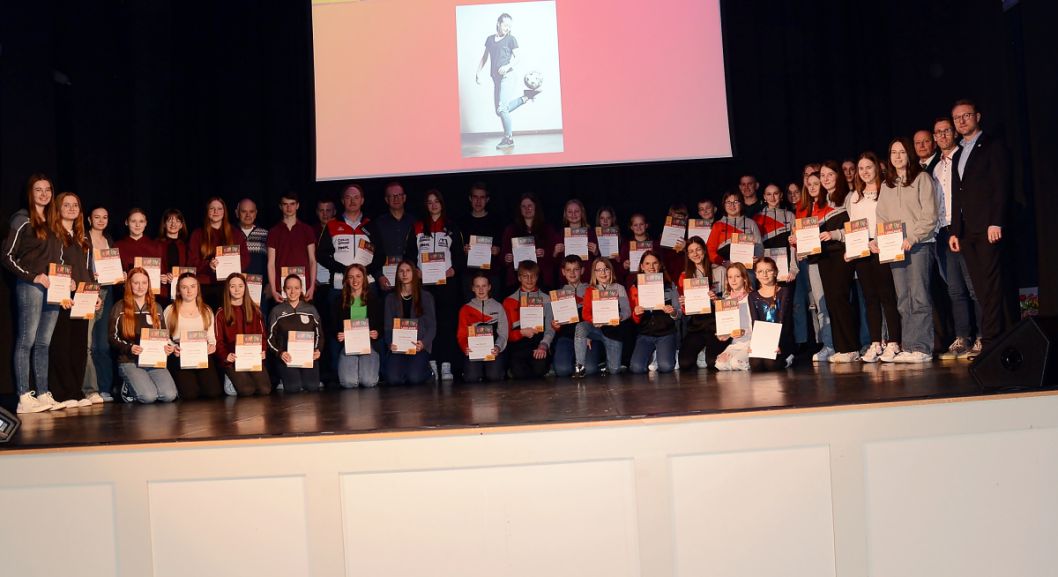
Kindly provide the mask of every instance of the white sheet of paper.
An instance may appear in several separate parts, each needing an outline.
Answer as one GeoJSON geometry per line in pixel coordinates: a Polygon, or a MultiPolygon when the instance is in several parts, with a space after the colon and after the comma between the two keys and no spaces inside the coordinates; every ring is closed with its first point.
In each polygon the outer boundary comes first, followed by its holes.
{"type": "Polygon", "coordinates": [[[247,280],[247,289],[252,300],[260,306],[263,295],[263,283],[259,281],[256,282],[247,280]]]}
{"type": "Polygon", "coordinates": [[[592,322],[597,325],[614,325],[618,324],[620,320],[619,307],[619,299],[600,299],[592,301],[592,322]]]}
{"type": "Polygon", "coordinates": [[[712,300],[709,293],[710,287],[707,285],[698,287],[685,287],[684,294],[684,303],[685,313],[689,315],[704,314],[712,313],[712,300]]]}
{"type": "Polygon", "coordinates": [[[492,356],[492,349],[495,347],[493,335],[482,335],[476,336],[472,335],[468,337],[469,360],[488,361],[495,360],[492,356]]]}
{"type": "Polygon", "coordinates": [[[845,245],[845,259],[849,261],[869,256],[869,230],[865,228],[850,232],[844,233],[845,245]]]}
{"type": "Polygon", "coordinates": [[[588,245],[588,235],[567,236],[564,237],[564,255],[575,255],[580,256],[583,260],[587,260],[589,256],[588,245]]]}
{"type": "Polygon", "coordinates": [[[100,258],[97,250],[94,265],[97,281],[102,285],[113,285],[121,282],[123,278],[123,270],[119,256],[100,258]]]}
{"type": "Polygon", "coordinates": [[[818,254],[821,250],[821,241],[818,227],[807,227],[795,230],[795,235],[797,246],[797,255],[818,254]]]}
{"type": "Polygon", "coordinates": [[[73,303],[70,313],[71,318],[78,319],[89,319],[94,318],[96,310],[96,305],[98,301],[98,292],[93,291],[91,292],[79,292],[74,294],[73,303]]]}
{"type": "Polygon", "coordinates": [[[777,268],[777,279],[782,280],[790,274],[788,249],[784,248],[772,248],[770,249],[765,249],[765,255],[771,258],[775,261],[777,268]]]}
{"type": "Polygon", "coordinates": [[[238,372],[257,372],[262,370],[262,360],[263,342],[252,342],[239,344],[237,339],[236,346],[234,351],[236,356],[235,363],[235,370],[238,372]]]}
{"type": "Polygon", "coordinates": [[[597,237],[600,255],[610,258],[616,258],[619,254],[619,236],[606,234],[597,237]]]}
{"type": "Polygon", "coordinates": [[[371,352],[370,331],[369,324],[365,321],[351,321],[347,319],[344,323],[344,351],[346,355],[369,355],[371,352]]]}
{"type": "Polygon", "coordinates": [[[541,306],[521,306],[519,312],[520,329],[533,329],[540,331],[544,331],[544,308],[541,306]]]}
{"type": "Polygon", "coordinates": [[[145,338],[141,337],[139,344],[143,350],[138,356],[137,363],[139,367],[150,368],[166,367],[167,355],[164,349],[169,339],[163,338],[145,338]]]}
{"type": "Polygon", "coordinates": [[[675,226],[667,225],[663,227],[662,235],[660,241],[661,246],[670,248],[675,247],[678,240],[684,240],[686,232],[686,229],[682,226],[675,226]]]}
{"type": "Polygon", "coordinates": [[[754,321],[750,345],[750,358],[776,359],[776,351],[779,347],[779,343],[782,327],[781,323],[774,323],[763,321],[754,321]]]}
{"type": "Polygon", "coordinates": [[[753,261],[755,248],[755,244],[751,243],[736,243],[732,242],[730,246],[729,260],[734,263],[741,263],[751,270],[753,267],[753,261]]]}
{"type": "Polygon", "coordinates": [[[415,344],[418,339],[418,332],[417,328],[409,328],[399,329],[395,328],[392,332],[392,344],[396,345],[398,354],[415,354],[416,344],[415,344]]]}
{"type": "Polygon", "coordinates": [[[367,235],[354,235],[354,241],[356,243],[356,248],[352,256],[352,263],[360,264],[365,267],[371,266],[374,256],[374,252],[364,247],[359,246],[360,239],[369,242],[367,235]]]}
{"type": "Polygon", "coordinates": [[[58,304],[65,300],[71,299],[72,285],[72,280],[69,276],[61,275],[49,275],[49,285],[46,297],[49,304],[58,304]]]}
{"type": "Polygon", "coordinates": [[[287,363],[287,367],[304,368],[311,368],[313,365],[314,343],[314,336],[312,332],[302,331],[288,331],[287,351],[291,357],[291,362],[287,363]]]}
{"type": "Polygon", "coordinates": [[[563,299],[551,300],[550,303],[554,319],[561,324],[567,324],[579,322],[579,315],[575,298],[561,298],[563,299]]]}
{"type": "Polygon", "coordinates": [[[720,311],[718,309],[715,314],[716,328],[716,334],[719,336],[730,336],[734,331],[742,330],[741,323],[741,319],[740,306],[729,310],[720,311]]]}
{"type": "Polygon", "coordinates": [[[424,262],[420,262],[422,277],[422,283],[428,285],[445,284],[446,280],[447,264],[444,259],[439,259],[424,262]]]}
{"type": "Polygon", "coordinates": [[[512,239],[513,266],[517,270],[518,263],[526,261],[537,262],[536,253],[535,240],[531,237],[516,237],[512,239]],[[524,244],[518,241],[520,239],[528,239],[524,244]]]}
{"type": "Polygon", "coordinates": [[[389,283],[391,287],[396,285],[396,272],[399,264],[388,264],[383,266],[383,275],[389,283]]]}
{"type": "Polygon", "coordinates": [[[639,283],[637,286],[639,307],[649,310],[660,310],[665,307],[664,292],[665,287],[664,283],[639,283]]]}
{"type": "Polygon", "coordinates": [[[689,226],[687,236],[689,238],[696,236],[700,237],[703,241],[707,242],[710,234],[711,234],[711,226],[700,227],[695,225],[695,221],[691,220],[689,226]]]}
{"type": "Polygon", "coordinates": [[[148,274],[150,286],[150,288],[153,294],[160,294],[161,288],[161,276],[160,259],[158,259],[158,264],[149,266],[142,262],[143,258],[137,256],[134,260],[134,266],[144,268],[148,274]]]}
{"type": "Polygon", "coordinates": [[[630,266],[630,272],[639,272],[640,268],[640,264],[643,256],[647,249],[637,249],[635,250],[630,250],[629,254],[630,266]]]}
{"type": "Polygon", "coordinates": [[[891,233],[877,235],[877,242],[879,250],[879,259],[881,263],[898,262],[904,260],[904,253],[903,248],[904,236],[902,231],[891,233]]]}
{"type": "Polygon", "coordinates": [[[492,251],[492,237],[471,235],[470,239],[469,248],[467,255],[467,266],[472,268],[491,269],[492,251]]]}
{"type": "Polygon", "coordinates": [[[204,332],[200,331],[195,331],[201,333],[200,338],[193,338],[190,333],[185,333],[181,336],[180,347],[180,369],[199,369],[208,368],[208,344],[204,332]]]}
{"type": "Polygon", "coordinates": [[[238,252],[233,254],[224,254],[216,257],[217,263],[215,271],[217,280],[222,281],[226,279],[232,274],[237,273],[241,273],[241,256],[238,252]]]}

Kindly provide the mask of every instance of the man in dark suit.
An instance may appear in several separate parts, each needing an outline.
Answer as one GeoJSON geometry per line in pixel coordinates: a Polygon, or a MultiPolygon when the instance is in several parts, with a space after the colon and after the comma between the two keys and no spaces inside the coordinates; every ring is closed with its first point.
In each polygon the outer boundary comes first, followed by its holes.
{"type": "Polygon", "coordinates": [[[952,115],[956,130],[962,137],[962,145],[953,158],[952,185],[952,220],[949,246],[952,252],[961,252],[965,259],[976,295],[980,303],[983,318],[979,319],[983,351],[987,351],[1006,328],[1005,296],[1003,289],[1005,281],[1001,247],[1010,195],[1010,170],[1006,151],[1001,141],[980,131],[980,114],[970,100],[959,100],[954,105],[952,115]]]}
{"type": "Polygon", "coordinates": [[[914,133],[913,143],[920,166],[928,173],[932,174],[934,168],[940,159],[940,155],[936,152],[936,148],[932,132],[927,130],[920,130],[914,133]]]}

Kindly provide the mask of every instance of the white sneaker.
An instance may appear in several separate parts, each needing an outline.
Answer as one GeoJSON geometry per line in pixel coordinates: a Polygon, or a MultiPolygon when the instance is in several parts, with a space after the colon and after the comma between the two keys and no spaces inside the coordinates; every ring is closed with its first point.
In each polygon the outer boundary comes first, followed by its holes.
{"type": "Polygon", "coordinates": [[[98,392],[94,392],[89,394],[86,398],[91,404],[102,404],[105,402],[105,398],[98,392]]]}
{"type": "Polygon", "coordinates": [[[441,381],[450,381],[454,380],[454,376],[451,370],[451,364],[448,362],[441,362],[441,381]]]}
{"type": "Polygon", "coordinates": [[[93,405],[92,401],[86,398],[83,398],[76,401],[76,406],[79,407],[88,407],[93,405]]]}
{"type": "Polygon", "coordinates": [[[888,363],[895,362],[896,358],[901,353],[899,345],[895,342],[888,342],[885,346],[879,360],[888,363]]]}
{"type": "Polygon", "coordinates": [[[439,376],[437,362],[434,360],[429,360],[429,366],[431,371],[432,379],[436,381],[439,376]]]}
{"type": "Polygon", "coordinates": [[[656,351],[652,356],[651,362],[648,366],[648,371],[651,372],[656,372],[657,368],[657,360],[656,351]]]}
{"type": "Polygon", "coordinates": [[[112,402],[114,401],[114,397],[109,393],[99,393],[99,395],[102,399],[103,402],[112,402]]]}
{"type": "Polygon", "coordinates": [[[785,368],[790,368],[793,364],[795,360],[795,355],[791,354],[787,356],[785,363],[785,368]]]}
{"type": "Polygon", "coordinates": [[[960,357],[961,358],[972,361],[976,359],[981,354],[982,350],[982,342],[980,338],[976,338],[973,345],[965,355],[960,357]]]}
{"type": "Polygon", "coordinates": [[[697,356],[696,363],[698,368],[703,369],[708,367],[708,363],[704,348],[697,356]]]}
{"type": "Polygon", "coordinates": [[[237,392],[230,378],[225,375],[223,385],[223,390],[226,395],[232,397],[237,397],[237,392]]]}
{"type": "Polygon", "coordinates": [[[64,408],[63,406],[54,399],[51,391],[44,393],[37,398],[38,402],[39,402],[46,407],[46,410],[58,410],[64,408]]]}
{"type": "Polygon", "coordinates": [[[679,360],[678,359],[678,354],[677,356],[674,363],[674,371],[677,372],[680,370],[679,360]]]}
{"type": "Polygon", "coordinates": [[[37,413],[49,410],[49,407],[42,404],[40,402],[35,396],[35,392],[30,391],[20,395],[17,410],[17,414],[37,413]]]}
{"type": "Polygon", "coordinates": [[[836,353],[832,355],[828,359],[830,363],[850,363],[858,361],[861,359],[859,352],[855,351],[843,353],[836,353]]]}
{"type": "Polygon", "coordinates": [[[813,362],[827,362],[831,356],[835,354],[834,349],[828,347],[824,347],[812,357],[813,362]]]}
{"type": "Polygon", "coordinates": [[[79,406],[77,400],[70,399],[65,401],[58,403],[58,409],[76,408],[79,406]]]}
{"type": "Polygon", "coordinates": [[[917,352],[903,351],[896,356],[895,362],[900,363],[928,363],[932,361],[932,355],[922,352],[917,352]]]}
{"type": "Polygon", "coordinates": [[[868,363],[873,363],[878,362],[883,352],[882,346],[880,342],[873,342],[868,347],[862,357],[862,361],[868,363]]]}

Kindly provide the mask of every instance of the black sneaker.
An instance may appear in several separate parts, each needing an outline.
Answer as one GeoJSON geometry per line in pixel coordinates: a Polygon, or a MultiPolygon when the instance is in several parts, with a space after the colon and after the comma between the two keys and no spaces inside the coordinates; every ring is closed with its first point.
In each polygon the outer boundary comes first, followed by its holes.
{"type": "Polygon", "coordinates": [[[586,369],[583,364],[576,365],[572,374],[572,378],[577,379],[583,379],[586,375],[586,369]]]}
{"type": "Polygon", "coordinates": [[[599,368],[599,374],[604,377],[609,375],[610,373],[608,368],[605,364],[599,368]]]}
{"type": "Polygon", "coordinates": [[[497,149],[504,149],[513,148],[514,144],[513,138],[508,137],[504,137],[496,146],[497,149]]]}
{"type": "Polygon", "coordinates": [[[135,394],[130,385],[126,382],[122,382],[120,389],[120,396],[121,400],[125,403],[136,403],[136,398],[135,394]]]}

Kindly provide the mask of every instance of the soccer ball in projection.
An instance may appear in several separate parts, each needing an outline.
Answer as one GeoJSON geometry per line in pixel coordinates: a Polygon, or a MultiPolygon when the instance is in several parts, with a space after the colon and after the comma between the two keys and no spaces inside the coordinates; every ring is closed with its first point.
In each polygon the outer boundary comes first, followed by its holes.
{"type": "Polygon", "coordinates": [[[526,87],[532,90],[538,89],[542,84],[543,80],[542,75],[539,71],[531,71],[525,75],[524,80],[526,87]]]}

